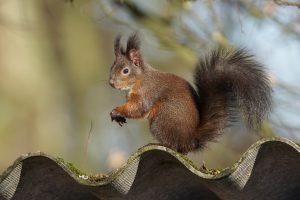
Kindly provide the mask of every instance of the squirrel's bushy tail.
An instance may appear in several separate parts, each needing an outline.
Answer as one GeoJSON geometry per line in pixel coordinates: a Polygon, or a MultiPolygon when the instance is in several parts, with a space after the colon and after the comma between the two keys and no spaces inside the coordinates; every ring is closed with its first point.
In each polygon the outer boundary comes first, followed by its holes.
{"type": "Polygon", "coordinates": [[[200,149],[209,140],[213,140],[216,136],[220,135],[221,131],[233,122],[234,122],[238,115],[238,111],[241,111],[242,115],[245,119],[249,127],[255,128],[260,126],[265,116],[270,112],[272,103],[271,96],[272,91],[269,80],[263,66],[253,59],[252,55],[247,54],[245,50],[231,50],[218,49],[209,56],[201,60],[197,66],[195,76],[194,78],[197,91],[200,98],[200,117],[199,136],[198,140],[200,149]]]}

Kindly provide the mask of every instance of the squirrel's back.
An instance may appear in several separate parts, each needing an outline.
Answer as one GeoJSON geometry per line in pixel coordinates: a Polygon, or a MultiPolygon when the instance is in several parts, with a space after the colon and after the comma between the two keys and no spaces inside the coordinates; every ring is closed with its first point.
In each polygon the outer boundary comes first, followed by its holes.
{"type": "Polygon", "coordinates": [[[186,152],[187,149],[192,149],[194,150],[198,148],[197,138],[195,136],[195,130],[198,128],[200,119],[199,116],[199,98],[193,87],[184,79],[175,75],[158,71],[151,71],[146,73],[142,88],[145,88],[141,95],[143,97],[143,102],[146,106],[150,103],[150,111],[147,117],[149,121],[151,131],[157,140],[159,140],[162,145],[175,149],[181,152],[186,152]]]}

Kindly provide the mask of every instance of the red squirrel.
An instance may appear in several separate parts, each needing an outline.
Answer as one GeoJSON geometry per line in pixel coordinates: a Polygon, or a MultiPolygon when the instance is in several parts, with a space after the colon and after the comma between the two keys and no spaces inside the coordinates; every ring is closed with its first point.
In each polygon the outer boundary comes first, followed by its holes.
{"type": "Polygon", "coordinates": [[[264,117],[271,111],[271,94],[272,90],[264,68],[261,64],[254,60],[252,55],[248,55],[244,50],[240,49],[236,50],[232,49],[227,50],[223,49],[219,49],[214,51],[208,56],[200,60],[196,67],[194,77],[195,89],[184,79],[170,73],[162,72],[154,68],[144,61],[143,57],[140,50],[140,41],[137,34],[133,34],[128,38],[126,50],[120,45],[121,35],[117,36],[114,43],[115,60],[110,70],[110,77],[109,82],[111,86],[117,89],[128,91],[127,98],[127,102],[113,109],[110,115],[113,122],[114,120],[122,126],[126,122],[126,118],[148,118],[151,132],[161,145],[165,146],[184,154],[193,151],[198,150],[206,146],[207,142],[215,140],[223,131],[227,127],[237,120],[240,110],[249,128],[256,128],[260,126],[264,117]]]}

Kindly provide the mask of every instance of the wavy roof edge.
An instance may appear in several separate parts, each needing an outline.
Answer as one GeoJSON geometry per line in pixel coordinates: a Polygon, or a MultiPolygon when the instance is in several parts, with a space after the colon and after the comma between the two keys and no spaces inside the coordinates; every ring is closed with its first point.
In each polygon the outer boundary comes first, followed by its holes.
{"type": "Polygon", "coordinates": [[[164,151],[173,156],[180,162],[188,169],[193,173],[202,178],[207,179],[221,179],[228,176],[239,168],[241,163],[254,151],[265,145],[266,143],[275,142],[281,142],[286,144],[290,146],[300,153],[300,147],[295,143],[287,139],[283,138],[266,138],[260,140],[256,142],[248,148],[246,152],[242,155],[240,159],[230,167],[223,169],[220,173],[216,174],[211,174],[198,169],[189,158],[173,150],[163,146],[155,144],[149,144],[144,146],[139,149],[129,157],[126,163],[121,167],[111,172],[106,176],[96,181],[84,173],[79,170],[70,163],[66,162],[61,158],[52,156],[47,154],[43,152],[39,152],[31,153],[24,154],[15,160],[13,164],[4,171],[0,176],[0,183],[7,177],[16,166],[24,160],[32,157],[41,156],[49,158],[55,162],[80,184],[89,185],[99,186],[111,183],[114,179],[122,174],[132,163],[140,158],[142,154],[149,151],[156,150],[164,151]]]}

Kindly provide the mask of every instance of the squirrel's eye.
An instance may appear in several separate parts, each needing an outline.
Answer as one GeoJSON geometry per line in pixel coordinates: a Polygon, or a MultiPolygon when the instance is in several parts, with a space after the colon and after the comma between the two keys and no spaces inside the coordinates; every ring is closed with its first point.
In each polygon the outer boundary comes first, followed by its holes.
{"type": "Polygon", "coordinates": [[[128,68],[124,68],[126,69],[123,69],[123,74],[128,74],[129,73],[129,69],[128,68]]]}

